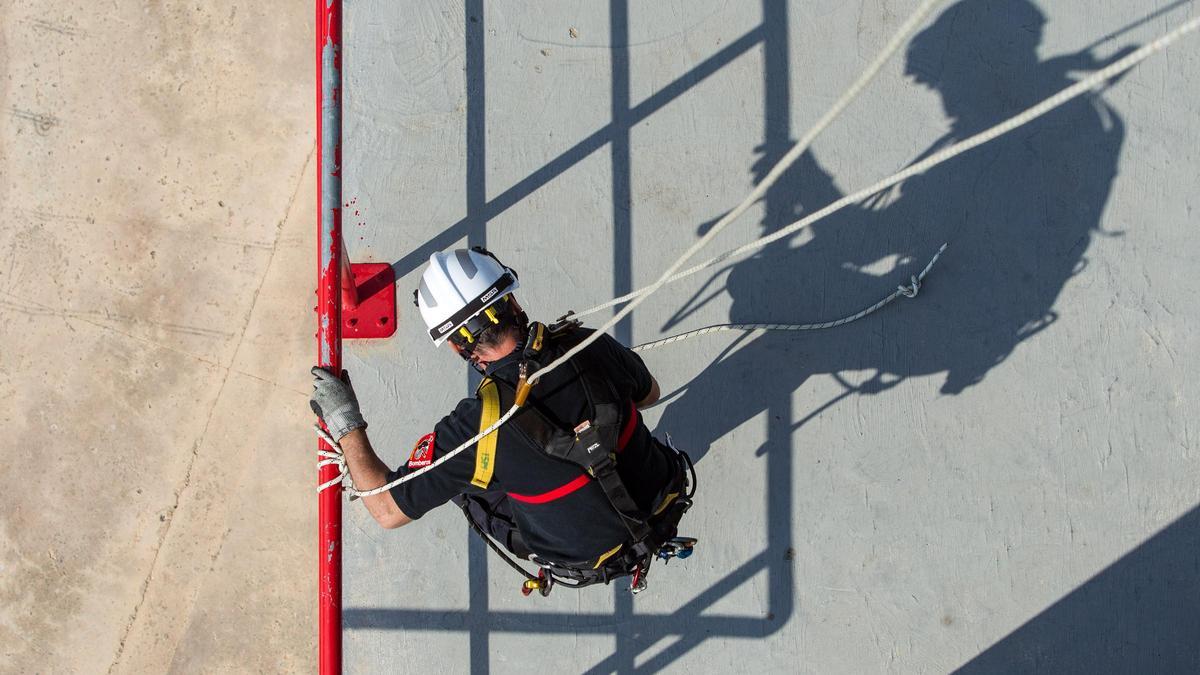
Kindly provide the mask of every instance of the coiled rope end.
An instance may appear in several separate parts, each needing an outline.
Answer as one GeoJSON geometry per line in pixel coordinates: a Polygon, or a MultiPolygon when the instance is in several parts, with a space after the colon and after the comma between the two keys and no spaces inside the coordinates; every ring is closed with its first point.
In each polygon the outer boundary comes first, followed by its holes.
{"type": "Polygon", "coordinates": [[[922,282],[934,265],[945,251],[948,246],[948,242],[944,242],[918,275],[914,275],[910,277],[911,283],[908,285],[901,285],[897,287],[897,292],[908,298],[915,298],[919,294],[922,282]]]}

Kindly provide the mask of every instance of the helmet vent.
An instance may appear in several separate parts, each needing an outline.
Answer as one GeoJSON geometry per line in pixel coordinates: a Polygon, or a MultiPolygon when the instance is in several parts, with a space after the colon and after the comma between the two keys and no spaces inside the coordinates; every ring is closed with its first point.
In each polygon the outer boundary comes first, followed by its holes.
{"type": "Polygon", "coordinates": [[[459,249],[454,251],[454,255],[467,279],[472,279],[478,274],[478,269],[467,250],[459,249]]]}
{"type": "Polygon", "coordinates": [[[419,292],[426,306],[430,308],[436,308],[438,303],[428,287],[426,282],[423,278],[419,285],[419,292]]]}

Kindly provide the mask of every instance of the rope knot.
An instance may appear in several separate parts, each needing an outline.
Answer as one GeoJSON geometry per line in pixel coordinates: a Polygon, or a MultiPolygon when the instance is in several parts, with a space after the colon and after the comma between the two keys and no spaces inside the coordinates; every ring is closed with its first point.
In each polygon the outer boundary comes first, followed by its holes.
{"type": "Polygon", "coordinates": [[[897,291],[902,295],[908,298],[915,298],[919,293],[921,286],[921,282],[917,275],[910,276],[911,284],[907,286],[903,285],[898,286],[897,291]]]}
{"type": "Polygon", "coordinates": [[[340,485],[352,493],[351,500],[355,499],[353,482],[350,478],[344,455],[339,443],[325,430],[317,425],[312,425],[315,431],[330,447],[331,451],[318,450],[318,469],[327,466],[335,466],[339,472],[338,476],[318,486],[317,491],[321,492],[336,485],[340,485]]]}

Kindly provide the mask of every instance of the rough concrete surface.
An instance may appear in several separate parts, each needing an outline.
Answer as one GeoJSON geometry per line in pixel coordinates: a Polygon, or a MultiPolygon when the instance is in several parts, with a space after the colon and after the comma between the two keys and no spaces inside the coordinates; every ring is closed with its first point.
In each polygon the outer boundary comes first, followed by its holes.
{"type": "MultiPolygon", "coordinates": [[[[345,508],[345,640],[347,672],[1041,672],[1200,672],[1200,492],[1197,467],[1200,294],[1195,186],[1200,164],[1200,36],[1193,36],[1094,95],[764,250],[662,290],[613,332],[628,345],[724,321],[808,322],[850,314],[907,281],[943,241],[951,245],[919,296],[829,333],[706,336],[645,355],[668,397],[646,419],[696,458],[701,493],[682,530],[702,540],[693,558],[654,568],[649,590],[635,599],[617,585],[529,599],[448,506],[395,533],[379,530],[357,502],[345,508]]],[[[315,668],[315,460],[305,401],[313,352],[313,163],[311,9],[306,3],[0,3],[0,424],[4,424],[0,506],[0,672],[312,672],[315,668]]],[[[748,191],[850,83],[918,2],[909,0],[571,2],[546,4],[356,0],[346,4],[344,187],[346,238],[353,259],[395,264],[402,317],[395,339],[345,346],[375,445],[392,466],[471,386],[461,362],[429,345],[407,298],[431,251],[483,243],[522,273],[522,302],[544,320],[645,284],[748,191]]],[[[713,241],[709,255],[765,233],[1037,101],[1197,12],[1189,3],[947,0],[855,104],[748,214],[713,241]]]]}
{"type": "Polygon", "coordinates": [[[315,509],[304,367],[312,358],[312,241],[314,201],[311,8],[297,3],[0,2],[0,422],[4,428],[0,530],[0,673],[306,671],[315,664],[315,509]]]}

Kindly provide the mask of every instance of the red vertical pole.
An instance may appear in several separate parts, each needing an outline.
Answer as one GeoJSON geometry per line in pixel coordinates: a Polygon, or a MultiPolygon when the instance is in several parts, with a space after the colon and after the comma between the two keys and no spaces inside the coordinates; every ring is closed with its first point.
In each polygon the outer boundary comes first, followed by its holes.
{"type": "MultiPolygon", "coordinates": [[[[341,62],[342,0],[316,0],[316,91],[318,172],[317,179],[318,205],[317,224],[318,256],[318,364],[339,373],[341,366],[341,297],[343,245],[341,231],[341,62]]],[[[320,675],[341,674],[342,658],[341,603],[341,488],[336,486],[318,493],[319,569],[318,655],[320,675]]],[[[327,466],[319,470],[318,484],[338,476],[337,467],[327,466]]],[[[329,449],[322,440],[318,447],[329,449]]]]}

